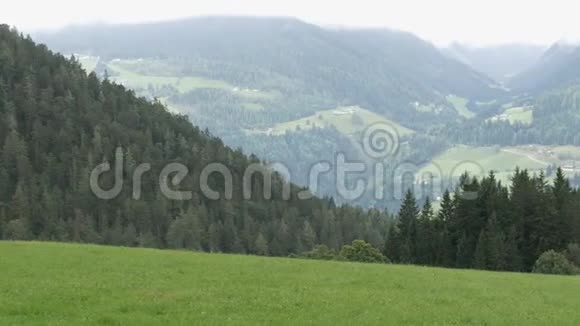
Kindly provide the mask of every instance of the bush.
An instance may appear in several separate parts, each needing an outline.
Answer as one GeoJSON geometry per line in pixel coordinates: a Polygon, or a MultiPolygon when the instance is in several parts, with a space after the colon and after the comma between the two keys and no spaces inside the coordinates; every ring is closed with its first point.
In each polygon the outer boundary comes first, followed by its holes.
{"type": "Polygon", "coordinates": [[[344,257],[346,260],[355,262],[378,263],[388,262],[388,260],[379,250],[375,248],[371,245],[362,240],[356,240],[350,245],[344,245],[340,253],[340,256],[344,257]]]}
{"type": "Polygon", "coordinates": [[[535,264],[533,271],[535,273],[545,274],[564,275],[573,275],[575,272],[575,268],[565,256],[552,250],[544,253],[538,258],[535,264]]]}
{"type": "Polygon", "coordinates": [[[29,235],[27,229],[26,223],[21,219],[10,220],[6,226],[6,231],[5,238],[11,240],[29,240],[29,235]]]}
{"type": "Polygon", "coordinates": [[[565,254],[569,262],[570,262],[576,266],[576,267],[580,267],[580,246],[577,244],[570,244],[567,249],[565,254]]]}
{"type": "Polygon", "coordinates": [[[312,251],[306,252],[303,255],[305,258],[319,260],[335,260],[337,257],[337,253],[333,250],[329,249],[326,245],[317,245],[312,251]]]}

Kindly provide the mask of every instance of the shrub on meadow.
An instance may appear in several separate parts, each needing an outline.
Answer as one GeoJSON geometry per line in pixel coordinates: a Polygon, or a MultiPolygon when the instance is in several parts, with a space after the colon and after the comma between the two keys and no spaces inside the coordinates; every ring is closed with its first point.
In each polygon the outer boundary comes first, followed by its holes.
{"type": "Polygon", "coordinates": [[[336,252],[325,245],[317,245],[312,251],[306,252],[303,255],[305,258],[319,260],[333,260],[337,259],[337,255],[338,256],[336,252]]]}
{"type": "Polygon", "coordinates": [[[575,274],[576,270],[574,266],[564,255],[553,250],[551,250],[544,253],[539,257],[534,266],[533,271],[535,273],[545,274],[564,275],[571,275],[575,274]]]}
{"type": "Polygon", "coordinates": [[[388,260],[379,250],[375,248],[370,244],[362,240],[356,240],[352,242],[352,245],[344,245],[340,253],[340,256],[344,257],[346,260],[355,262],[378,263],[388,262],[388,260]]]}

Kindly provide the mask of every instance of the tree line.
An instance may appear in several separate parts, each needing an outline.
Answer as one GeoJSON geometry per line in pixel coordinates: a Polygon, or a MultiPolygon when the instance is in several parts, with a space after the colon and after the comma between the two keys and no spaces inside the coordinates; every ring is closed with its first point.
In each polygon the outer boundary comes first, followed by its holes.
{"type": "Polygon", "coordinates": [[[443,197],[440,209],[435,213],[428,199],[420,209],[413,193],[408,192],[400,210],[396,223],[390,227],[383,253],[394,262],[446,267],[525,272],[532,271],[539,257],[547,251],[564,252],[569,247],[580,242],[580,192],[570,186],[561,169],[557,170],[553,184],[548,183],[543,175],[530,175],[529,171],[516,169],[510,186],[502,185],[495,177],[494,173],[480,180],[464,175],[458,188],[453,194],[446,192],[443,197]]]}

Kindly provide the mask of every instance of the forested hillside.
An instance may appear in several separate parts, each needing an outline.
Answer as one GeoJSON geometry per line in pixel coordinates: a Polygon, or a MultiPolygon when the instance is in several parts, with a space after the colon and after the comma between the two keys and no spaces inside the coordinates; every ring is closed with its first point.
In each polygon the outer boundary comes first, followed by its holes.
{"type": "MultiPolygon", "coordinates": [[[[101,82],[94,73],[87,75],[79,64],[51,51],[3,25],[0,29],[0,143],[2,147],[0,158],[0,237],[4,239],[35,239],[85,242],[133,246],[185,248],[198,250],[245,253],[284,256],[309,250],[316,244],[324,244],[335,249],[356,239],[364,239],[379,247],[383,244],[388,220],[386,213],[346,207],[336,208],[331,200],[314,199],[297,201],[296,196],[300,189],[292,187],[292,200],[282,200],[283,180],[275,176],[272,200],[265,200],[261,194],[263,185],[257,173],[252,181],[254,199],[245,201],[241,199],[242,175],[246,167],[257,160],[224,146],[221,140],[192,126],[186,117],[171,114],[159,103],[151,103],[120,86],[106,80],[101,82]],[[100,200],[89,189],[89,175],[100,162],[112,161],[117,147],[122,147],[125,168],[123,193],[111,200],[100,200]],[[201,194],[199,187],[199,175],[203,167],[212,162],[222,162],[234,173],[234,198],[230,201],[210,200],[201,194]],[[160,192],[159,178],[161,169],[170,162],[182,162],[191,172],[180,184],[181,189],[194,190],[193,200],[185,201],[168,200],[160,192]],[[132,200],[133,171],[140,163],[151,163],[151,171],[143,176],[142,200],[132,200]]],[[[208,183],[223,193],[224,182],[219,175],[212,174],[208,183]]],[[[101,182],[112,186],[112,172],[101,182]]]]}
{"type": "Polygon", "coordinates": [[[580,82],[580,46],[577,44],[572,44],[562,41],[555,44],[547,50],[539,60],[530,68],[517,75],[509,82],[509,86],[518,91],[523,91],[537,94],[542,92],[556,89],[556,88],[568,86],[571,84],[580,82]]]}
{"type": "MultiPolygon", "coordinates": [[[[75,53],[87,69],[96,71],[98,76],[121,84],[150,99],[157,98],[175,112],[186,114],[194,124],[208,129],[226,144],[269,161],[282,162],[292,171],[292,182],[305,186],[308,168],[319,162],[334,162],[338,154],[345,154],[350,161],[364,162],[371,171],[371,163],[360,147],[363,130],[379,122],[397,126],[402,150],[386,164],[393,166],[411,160],[418,165],[428,163],[430,155],[438,154],[446,146],[445,140],[414,134],[451,121],[463,120],[473,114],[461,103],[479,100],[489,100],[506,93],[495,82],[464,64],[445,56],[434,46],[409,33],[384,29],[326,29],[294,19],[242,17],[205,17],[169,22],[133,25],[102,25],[71,27],[56,33],[39,35],[40,39],[63,53],[75,53]]],[[[356,202],[362,206],[397,209],[400,203],[392,200],[378,202],[366,194],[356,202]]],[[[316,194],[322,196],[336,196],[333,178],[325,176],[316,194]]]]}
{"type": "Polygon", "coordinates": [[[571,145],[580,146],[580,130],[578,126],[580,122],[580,88],[576,85],[559,88],[555,90],[545,92],[535,98],[523,102],[528,104],[514,105],[526,108],[530,114],[531,122],[520,121],[500,120],[486,117],[496,113],[501,114],[506,109],[500,107],[498,111],[489,111],[487,116],[483,116],[479,119],[457,123],[452,123],[446,128],[440,130],[451,142],[475,145],[500,145],[504,146],[530,144],[557,145],[571,145]]]}

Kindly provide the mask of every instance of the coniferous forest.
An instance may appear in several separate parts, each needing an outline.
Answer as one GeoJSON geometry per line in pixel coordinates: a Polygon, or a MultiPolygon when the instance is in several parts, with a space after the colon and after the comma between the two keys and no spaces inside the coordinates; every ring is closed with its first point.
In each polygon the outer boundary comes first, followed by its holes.
{"type": "MultiPolygon", "coordinates": [[[[321,252],[351,260],[363,260],[354,251],[361,249],[373,254],[371,261],[389,260],[398,263],[508,271],[531,271],[542,254],[551,250],[568,253],[572,258],[580,238],[580,192],[572,188],[560,169],[554,182],[524,170],[517,170],[510,184],[501,184],[492,174],[480,180],[464,175],[458,188],[446,193],[437,213],[428,202],[417,202],[412,192],[408,193],[398,214],[378,210],[335,205],[331,198],[299,199],[298,192],[305,190],[292,185],[290,200],[284,199],[282,193],[287,181],[275,176],[272,199],[261,198],[264,182],[257,176],[252,179],[252,199],[242,198],[242,177],[245,169],[260,159],[227,147],[220,139],[193,126],[186,117],[171,113],[159,102],[150,102],[119,85],[85,72],[74,58],[67,59],[3,24],[0,28],[0,239],[61,241],[276,256],[302,255],[314,258],[321,252]],[[122,148],[124,165],[122,194],[111,200],[101,200],[92,193],[89,184],[90,172],[100,163],[113,161],[117,148],[122,148]],[[234,174],[233,199],[213,200],[203,196],[199,188],[199,174],[206,165],[215,162],[224,163],[234,174]],[[158,181],[162,168],[171,162],[180,162],[189,168],[190,173],[178,186],[193,191],[193,199],[185,201],[169,200],[162,195],[158,181]],[[139,163],[151,163],[151,172],[144,175],[141,199],[132,198],[133,173],[139,163]],[[386,258],[375,258],[381,255],[366,245],[380,249],[386,258]]],[[[208,181],[213,188],[224,192],[224,180],[213,174],[208,181]]],[[[101,183],[112,186],[114,175],[107,175],[101,183]]]]}
{"type": "Polygon", "coordinates": [[[419,206],[411,192],[407,194],[398,216],[397,223],[389,229],[384,253],[395,262],[414,264],[490,270],[521,271],[531,271],[539,257],[545,252],[551,251],[564,252],[572,256],[579,250],[574,244],[580,242],[580,216],[578,212],[580,201],[580,192],[570,187],[569,181],[563,176],[562,170],[558,169],[556,178],[553,184],[549,184],[543,175],[531,175],[526,171],[516,170],[511,185],[503,185],[497,181],[493,173],[481,180],[464,175],[461,184],[453,195],[445,192],[440,210],[435,214],[429,201],[419,206]]]}
{"type": "MultiPolygon", "coordinates": [[[[356,239],[363,239],[378,247],[382,244],[389,219],[385,213],[350,207],[335,207],[331,199],[282,200],[283,180],[275,177],[271,200],[263,199],[262,180],[255,180],[252,193],[256,199],[242,200],[242,175],[245,168],[258,160],[226,147],[220,140],[192,126],[186,117],[170,114],[160,103],[151,103],[136,97],[122,86],[98,80],[95,74],[86,75],[77,62],[52,53],[47,48],[21,36],[6,26],[0,28],[0,141],[2,145],[0,169],[1,234],[4,239],[37,239],[165,248],[183,248],[216,252],[248,253],[281,256],[310,250],[316,244],[324,244],[335,249],[356,239]],[[99,200],[89,189],[90,172],[99,164],[113,159],[117,147],[123,148],[125,171],[123,193],[113,200],[99,200]],[[234,199],[226,201],[209,200],[200,194],[197,179],[203,167],[212,162],[222,162],[234,173],[234,199]],[[195,191],[191,201],[169,201],[159,192],[158,177],[162,168],[170,162],[182,162],[190,169],[189,177],[181,182],[181,188],[195,191]],[[139,163],[151,163],[152,169],[143,178],[143,194],[141,200],[132,200],[132,172],[139,163]]],[[[224,182],[212,174],[208,183],[223,192],[224,182]]],[[[293,187],[291,197],[295,198],[300,189],[293,187]]],[[[105,178],[103,188],[113,182],[105,178]]]]}

